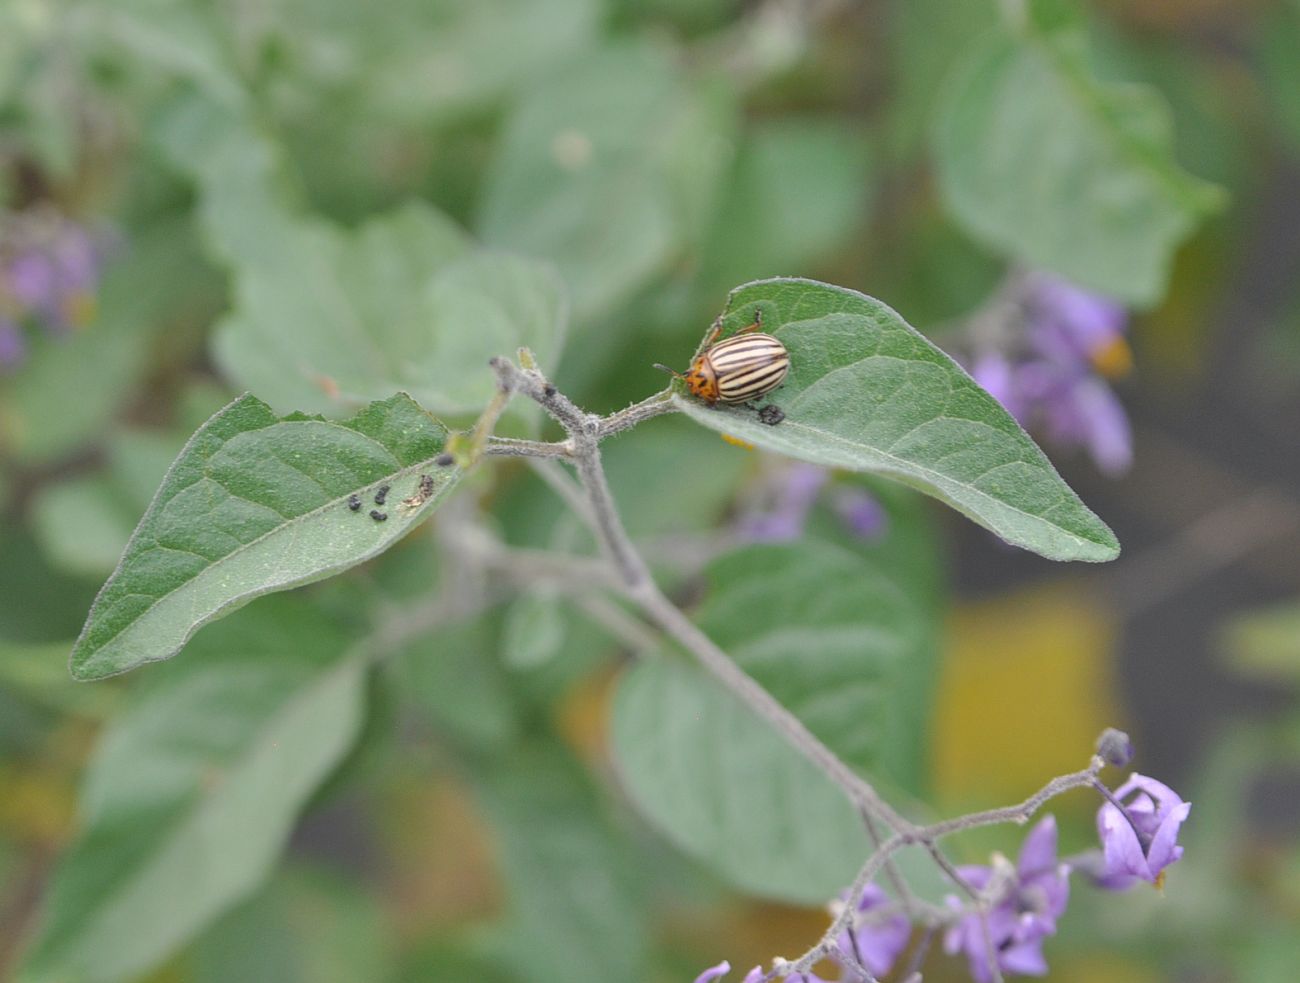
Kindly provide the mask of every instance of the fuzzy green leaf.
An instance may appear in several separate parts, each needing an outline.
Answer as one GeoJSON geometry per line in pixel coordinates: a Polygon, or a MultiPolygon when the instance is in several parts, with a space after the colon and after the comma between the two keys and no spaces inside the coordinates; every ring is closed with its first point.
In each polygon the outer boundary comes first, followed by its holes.
{"type": "Polygon", "coordinates": [[[640,809],[675,842],[743,890],[796,903],[819,904],[842,888],[870,847],[859,816],[840,790],[764,722],[698,668],[673,659],[660,658],[640,662],[624,676],[616,696],[612,739],[621,770],[640,809]]]}
{"type": "Polygon", "coordinates": [[[1112,532],[1077,497],[1015,420],[955,363],[882,302],[849,289],[803,279],[777,278],[744,285],[731,292],[724,316],[724,334],[742,328],[761,310],[763,330],[778,337],[789,350],[792,365],[785,385],[772,396],[787,416],[775,427],[761,423],[753,410],[742,407],[711,408],[676,385],[675,404],[699,423],[767,449],[823,465],[881,474],[938,498],[1013,544],[1057,560],[1107,561],[1118,555],[1119,546],[1112,532]]]}
{"type": "MultiPolygon", "coordinates": [[[[814,537],[796,543],[747,547],[718,559],[707,570],[708,593],[699,614],[700,627],[763,687],[804,722],[841,759],[881,782],[917,787],[937,662],[930,581],[895,562],[897,551],[886,544],[860,550],[814,537]]],[[[621,686],[614,717],[614,749],[633,799],[674,841],[744,889],[797,902],[831,895],[847,875],[841,851],[861,837],[846,801],[823,776],[771,733],[770,729],[692,666],[662,661],[634,669],[621,686]],[[824,843],[800,826],[800,796],[810,794],[837,819],[830,825],[839,835],[824,843]],[[783,784],[770,788],[762,777],[770,768],[783,784]]]]}
{"type": "Polygon", "coordinates": [[[194,644],[196,658],[173,663],[151,677],[141,698],[106,732],[87,775],[82,795],[82,831],[55,871],[44,924],[17,978],[23,983],[94,982],[133,979],[163,959],[231,905],[252,892],[274,864],[305,801],[350,748],[361,727],[365,704],[365,651],[314,607],[297,598],[272,598],[203,634],[194,644]]]}
{"type": "Polygon", "coordinates": [[[1090,75],[1080,37],[1074,30],[1057,30],[1019,39],[997,32],[981,42],[951,78],[937,124],[935,146],[940,183],[952,211],[975,237],[1031,266],[1052,270],[1092,289],[1139,306],[1153,304],[1164,294],[1172,252],[1202,216],[1222,204],[1220,190],[1182,171],[1173,158],[1169,110],[1155,91],[1139,85],[1103,85],[1090,75]]]}
{"type": "Polygon", "coordinates": [[[174,462],[114,572],[98,596],[72,655],[71,670],[78,679],[100,678],[175,655],[199,627],[260,595],[327,577],[382,552],[429,514],[460,476],[456,467],[436,468],[430,462],[444,447],[447,431],[405,394],[372,404],[348,421],[331,422],[295,414],[281,420],[260,400],[246,395],[231,403],[197,431],[174,462]],[[425,499],[418,493],[422,473],[432,478],[432,493],[425,499]],[[379,485],[391,485],[385,505],[372,504],[379,485]],[[362,497],[362,508],[353,512],[346,501],[352,493],[362,497]],[[375,507],[389,518],[378,522],[368,515],[375,507]]]}

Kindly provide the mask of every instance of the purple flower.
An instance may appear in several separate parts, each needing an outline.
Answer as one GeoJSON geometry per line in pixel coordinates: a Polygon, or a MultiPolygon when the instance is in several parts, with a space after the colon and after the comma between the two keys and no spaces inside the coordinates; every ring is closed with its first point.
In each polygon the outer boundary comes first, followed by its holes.
{"type": "Polygon", "coordinates": [[[884,534],[887,524],[887,514],[875,496],[860,488],[843,488],[836,491],[833,501],[834,510],[847,529],[857,537],[867,540],[877,539],[884,534]]]}
{"type": "Polygon", "coordinates": [[[89,320],[94,310],[94,295],[99,283],[104,252],[90,230],[46,208],[36,208],[13,217],[0,240],[0,301],[6,303],[16,320],[33,319],[49,333],[61,334],[89,320]]]}
{"type": "MultiPolygon", "coordinates": [[[[986,914],[987,932],[977,913],[964,914],[945,934],[944,947],[949,954],[966,953],[970,974],[977,983],[990,983],[992,977],[988,944],[992,945],[1001,972],[1025,975],[1044,975],[1048,968],[1042,952],[1042,939],[1055,933],[1057,920],[1065,910],[1069,897],[1068,866],[1057,860],[1057,832],[1054,817],[1048,815],[1026,837],[1016,869],[996,872],[1006,882],[998,900],[986,914]]],[[[994,869],[983,866],[959,867],[960,873],[975,891],[985,891],[994,880],[994,869]]],[[[951,895],[946,899],[949,906],[958,912],[963,908],[961,900],[951,895]]]]}
{"type": "Polygon", "coordinates": [[[1049,359],[1066,362],[1084,360],[1105,363],[1107,353],[1119,346],[1126,347],[1123,336],[1127,326],[1127,313],[1124,307],[1112,299],[1096,294],[1059,277],[1036,272],[1028,277],[1026,302],[1031,322],[1030,340],[1033,347],[1049,359]]]}
{"type": "Polygon", "coordinates": [[[44,253],[32,250],[19,253],[7,266],[5,277],[9,292],[22,307],[46,314],[57,310],[59,305],[58,282],[57,270],[51,257],[44,253]]]}
{"type": "Polygon", "coordinates": [[[1123,890],[1139,880],[1158,883],[1164,869],[1181,858],[1184,849],[1176,842],[1179,829],[1189,814],[1191,804],[1184,801],[1169,787],[1153,779],[1134,773],[1112,796],[1123,808],[1123,813],[1112,801],[1104,803],[1098,813],[1097,824],[1102,846],[1104,866],[1097,881],[1102,887],[1123,890]]]}
{"type": "Polygon", "coordinates": [[[1132,439],[1128,420],[1121,404],[1103,376],[1123,374],[1132,362],[1124,335],[1128,317],[1122,305],[1047,274],[1032,274],[1025,280],[1020,338],[1012,351],[990,348],[978,353],[971,366],[972,377],[1004,406],[1026,429],[1043,432],[1048,439],[1063,446],[1079,446],[1087,450],[1103,473],[1118,474],[1128,469],[1132,458],[1132,439]]]}
{"type": "Polygon", "coordinates": [[[837,943],[843,952],[853,954],[872,975],[878,977],[887,974],[910,940],[912,925],[903,913],[868,918],[868,913],[887,904],[889,899],[885,892],[874,883],[867,885],[857,905],[857,915],[852,930],[841,935],[837,943]]]}
{"type": "Polygon", "coordinates": [[[16,366],[23,361],[26,351],[26,343],[20,326],[10,319],[0,316],[0,369],[8,369],[16,366]]]}
{"type": "Polygon", "coordinates": [[[770,509],[752,511],[738,521],[738,532],[743,538],[755,542],[788,542],[799,538],[802,534],[807,518],[829,474],[822,468],[807,463],[795,462],[784,470],[774,485],[770,509]]]}

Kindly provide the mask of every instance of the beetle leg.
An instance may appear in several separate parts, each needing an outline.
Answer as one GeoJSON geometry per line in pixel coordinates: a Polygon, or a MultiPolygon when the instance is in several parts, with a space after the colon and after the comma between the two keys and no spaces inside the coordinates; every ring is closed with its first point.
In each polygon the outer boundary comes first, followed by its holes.
{"type": "Polygon", "coordinates": [[[756,308],[754,312],[754,322],[737,332],[737,335],[760,330],[762,326],[762,308],[756,308]]]}
{"type": "Polygon", "coordinates": [[[723,315],[720,313],[711,326],[710,330],[704,341],[700,347],[700,351],[705,351],[713,345],[722,330],[723,324],[723,315]]]}

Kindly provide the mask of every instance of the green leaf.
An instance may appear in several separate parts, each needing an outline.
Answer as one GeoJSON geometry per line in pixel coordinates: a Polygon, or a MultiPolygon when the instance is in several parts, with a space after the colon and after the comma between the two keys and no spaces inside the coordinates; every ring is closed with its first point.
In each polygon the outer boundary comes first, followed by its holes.
{"type": "Polygon", "coordinates": [[[0,640],[0,691],[14,692],[28,703],[58,711],[97,719],[107,717],[117,705],[118,693],[109,687],[86,687],[78,685],[68,677],[66,669],[67,655],[71,648],[71,642],[59,642],[36,644],[19,644],[0,640]]]}
{"type": "Polygon", "coordinates": [[[111,434],[107,442],[108,464],[105,473],[71,479],[43,488],[32,505],[31,528],[52,563],[70,573],[101,578],[113,571],[135,527],[185,439],[172,434],[138,430],[111,434]]]}
{"type": "Polygon", "coordinates": [[[1257,27],[1258,56],[1262,70],[1261,78],[1272,110],[1271,121],[1290,142],[1293,152],[1300,152],[1300,101],[1295,97],[1300,88],[1300,3],[1289,0],[1273,6],[1257,27]]]}
{"type": "Polygon", "coordinates": [[[121,0],[111,5],[91,5],[83,10],[90,20],[78,26],[96,43],[122,47],[134,65],[147,65],[151,71],[185,79],[204,91],[207,96],[227,106],[241,106],[247,99],[238,66],[238,57],[219,14],[202,10],[195,5],[159,3],[148,0],[121,0]]]}
{"type": "Polygon", "coordinates": [[[185,100],[174,105],[158,127],[158,138],[175,162],[199,182],[204,227],[213,248],[235,274],[236,309],[218,326],[213,342],[214,356],[227,376],[284,412],[290,408],[336,416],[341,409],[404,390],[437,414],[473,414],[495,393],[495,381],[485,362],[494,355],[512,355],[520,345],[530,347],[545,365],[558,361],[568,313],[562,284],[551,265],[536,260],[473,248],[465,234],[448,217],[417,201],[371,219],[354,232],[303,215],[295,205],[285,163],[275,144],[246,120],[203,101],[185,100]]]}
{"type": "Polygon", "coordinates": [[[565,612],[560,598],[554,589],[539,587],[522,593],[511,602],[505,613],[501,644],[501,654],[504,665],[514,670],[528,670],[547,663],[561,651],[567,632],[565,612]]]}
{"type": "Polygon", "coordinates": [[[44,925],[17,978],[24,983],[51,983],[71,979],[91,983],[132,978],[152,967],[258,885],[275,862],[305,801],[351,746],[363,718],[366,661],[357,647],[315,607],[295,597],[269,599],[202,635],[194,644],[196,657],[160,669],[137,704],[105,733],[88,773],[82,795],[82,833],[60,863],[52,883],[44,925]]]}
{"type": "Polygon", "coordinates": [[[1174,160],[1168,110],[1156,92],[1140,86],[1102,85],[1089,74],[1079,35],[1061,30],[1048,35],[1015,38],[997,32],[982,40],[950,80],[936,129],[935,149],[941,186],[952,212],[975,237],[1027,264],[1059,273],[1089,288],[1136,305],[1151,305],[1164,294],[1172,252],[1202,216],[1222,204],[1218,189],[1181,171],[1174,160]]]}
{"type": "Polygon", "coordinates": [[[617,835],[600,817],[598,804],[586,776],[552,745],[520,747],[485,770],[478,787],[482,803],[492,822],[509,899],[509,910],[494,950],[519,969],[520,978],[531,980],[563,980],[573,983],[604,983],[647,979],[645,921],[627,867],[627,859],[617,835]],[[566,883],[575,889],[556,889],[566,883]]]}
{"type": "Polygon", "coordinates": [[[717,215],[701,252],[701,281],[710,289],[720,289],[779,270],[798,270],[810,262],[832,254],[855,228],[865,221],[872,180],[866,137],[843,120],[794,117],[757,123],[741,147],[717,215]]]}
{"type": "Polygon", "coordinates": [[[358,878],[345,878],[325,870],[292,868],[274,877],[262,891],[224,916],[208,930],[193,949],[193,983],[347,983],[380,983],[393,977],[395,966],[391,921],[358,878]]]}
{"type": "Polygon", "coordinates": [[[495,380],[487,366],[488,359],[527,346],[546,364],[557,359],[567,313],[561,284],[549,265],[519,257],[478,251],[429,271],[430,251],[395,232],[404,216],[375,220],[362,229],[355,247],[324,233],[306,236],[294,259],[278,264],[278,275],[264,269],[241,280],[241,308],[220,326],[213,346],[224,371],[241,386],[270,396],[275,406],[301,405],[315,412],[337,412],[340,398],[350,404],[397,390],[407,391],[436,413],[468,415],[482,408],[495,391],[495,380]]]}
{"type": "Polygon", "coordinates": [[[920,758],[926,736],[916,692],[930,693],[937,663],[936,640],[929,626],[928,600],[910,595],[907,584],[870,556],[829,542],[808,539],[790,546],[753,546],[737,550],[715,561],[705,573],[711,589],[698,616],[699,626],[741,666],[845,761],[869,774],[897,777],[920,758]]]}
{"type": "Polygon", "coordinates": [[[766,724],[700,670],[668,657],[640,661],[622,678],[615,700],[612,739],[621,772],[641,810],[678,845],[746,891],[795,903],[822,904],[845,886],[870,848],[861,820],[841,791],[766,724]]]}
{"type": "MultiPolygon", "coordinates": [[[[411,121],[427,127],[431,119],[444,118],[490,102],[516,90],[545,71],[582,51],[594,39],[601,16],[601,5],[595,0],[535,0],[522,4],[514,0],[478,0],[474,3],[413,4],[407,16],[375,18],[373,11],[357,11],[359,21],[385,24],[372,32],[375,48],[361,64],[369,103],[383,116],[411,121]]],[[[359,23],[343,40],[355,40],[359,23]]]]}
{"type": "Polygon", "coordinates": [[[175,655],[199,627],[259,595],[325,578],[382,552],[429,514],[459,477],[458,469],[432,467],[448,432],[404,394],[371,405],[349,420],[336,423],[294,415],[280,420],[256,397],[241,396],[205,424],[182,450],[136,530],[116,571],[100,592],[71,657],[72,674],[81,679],[100,678],[175,655]],[[373,495],[380,484],[391,485],[381,522],[369,518],[373,495]],[[425,499],[418,493],[423,471],[432,478],[432,493],[425,499]],[[352,512],[346,500],[353,493],[363,496],[362,509],[352,512]]]}
{"type": "Polygon", "coordinates": [[[496,622],[492,619],[479,618],[449,624],[416,640],[401,653],[396,665],[401,692],[429,718],[434,729],[475,750],[490,750],[502,747],[514,737],[519,727],[505,679],[495,657],[497,642],[496,622]]]}
{"type": "MultiPolygon", "coordinates": [[[[839,757],[880,784],[923,787],[922,764],[938,660],[933,570],[897,565],[897,550],[887,542],[863,549],[811,537],[795,544],[744,547],[715,561],[706,572],[708,590],[698,623],[746,672],[805,723],[839,757]]],[[[803,879],[774,845],[792,834],[789,815],[799,809],[797,800],[753,812],[754,785],[770,766],[794,776],[778,793],[794,796],[829,783],[794,753],[790,761],[772,749],[771,730],[691,666],[637,667],[621,686],[614,713],[614,751],[635,803],[683,847],[744,889],[796,901],[828,896],[850,876],[855,862],[844,853],[862,833],[849,825],[819,853],[815,835],[801,842],[796,851],[812,872],[803,879]],[[678,705],[684,685],[702,685],[705,695],[678,705]]],[[[846,540],[843,529],[820,523],[827,533],[846,540]]],[[[906,509],[894,505],[889,514],[907,523],[906,509]]]]}
{"type": "Polygon", "coordinates": [[[779,338],[790,352],[791,368],[785,385],[772,399],[787,415],[776,427],[761,424],[753,411],[742,407],[710,407],[675,387],[674,400],[679,409],[701,424],[771,450],[819,464],[880,474],[936,497],[1013,544],[1057,560],[1106,561],[1118,555],[1119,547],[1112,532],[1081,502],[1012,417],[944,353],[932,345],[885,304],[857,292],[809,280],[779,278],[743,285],[731,293],[723,318],[727,334],[751,323],[760,309],[763,329],[779,338]]]}
{"type": "Polygon", "coordinates": [[[591,52],[531,89],[511,113],[487,177],[478,229],[486,242],[552,260],[559,268],[572,296],[577,319],[586,320],[606,311],[664,269],[698,227],[727,158],[725,135],[732,124],[728,105],[687,86],[683,74],[663,52],[645,43],[627,43],[591,52]]]}
{"type": "Polygon", "coordinates": [[[888,13],[890,29],[882,39],[889,45],[891,80],[891,97],[884,107],[887,114],[885,126],[886,142],[892,156],[908,163],[924,149],[925,138],[933,124],[936,106],[945,80],[973,37],[979,36],[998,22],[998,10],[992,0],[972,0],[954,5],[944,0],[891,0],[888,13]]]}

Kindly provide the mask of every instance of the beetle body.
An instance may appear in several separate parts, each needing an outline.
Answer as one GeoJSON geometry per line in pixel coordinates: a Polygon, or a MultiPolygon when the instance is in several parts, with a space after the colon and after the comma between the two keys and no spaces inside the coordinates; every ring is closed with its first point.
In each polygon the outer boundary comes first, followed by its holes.
{"type": "Polygon", "coordinates": [[[755,331],[749,331],[735,335],[709,347],[697,357],[683,378],[691,394],[711,404],[742,404],[758,398],[776,389],[784,381],[790,366],[789,354],[783,344],[773,336],[755,331]]]}

